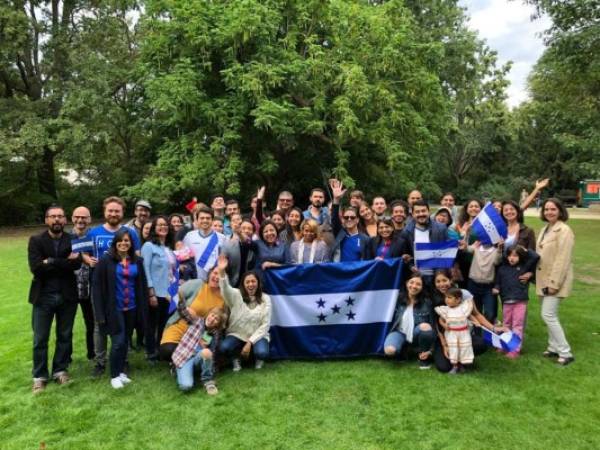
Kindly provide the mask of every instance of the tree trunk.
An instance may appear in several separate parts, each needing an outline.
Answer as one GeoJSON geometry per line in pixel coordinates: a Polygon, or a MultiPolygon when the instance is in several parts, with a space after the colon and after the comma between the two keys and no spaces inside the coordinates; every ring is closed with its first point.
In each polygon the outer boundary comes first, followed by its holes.
{"type": "Polygon", "coordinates": [[[57,194],[55,172],[54,162],[55,156],[54,152],[48,148],[45,148],[40,164],[37,170],[37,175],[39,186],[39,191],[45,198],[44,202],[49,204],[57,200],[57,194]]]}

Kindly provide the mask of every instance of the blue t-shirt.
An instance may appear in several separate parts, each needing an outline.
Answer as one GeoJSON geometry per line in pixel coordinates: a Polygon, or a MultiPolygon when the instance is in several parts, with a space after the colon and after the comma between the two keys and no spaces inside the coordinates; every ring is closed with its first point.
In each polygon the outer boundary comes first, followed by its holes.
{"type": "MultiPolygon", "coordinates": [[[[109,231],[102,225],[93,228],[87,233],[87,238],[91,239],[93,247],[92,255],[99,260],[109,249],[113,239],[117,231],[109,231]]],[[[134,248],[134,250],[139,251],[141,247],[141,244],[138,236],[136,232],[130,228],[125,226],[121,226],[120,230],[124,228],[128,230],[131,237],[134,248]]]]}
{"type": "Polygon", "coordinates": [[[116,269],[116,293],[117,309],[120,311],[125,311],[133,309],[136,307],[135,298],[135,281],[138,274],[138,265],[127,260],[126,264],[119,262],[116,269]]]}
{"type": "Polygon", "coordinates": [[[362,256],[361,251],[360,234],[358,233],[352,236],[347,235],[341,243],[341,249],[340,260],[341,262],[348,261],[360,261],[362,256]]]}

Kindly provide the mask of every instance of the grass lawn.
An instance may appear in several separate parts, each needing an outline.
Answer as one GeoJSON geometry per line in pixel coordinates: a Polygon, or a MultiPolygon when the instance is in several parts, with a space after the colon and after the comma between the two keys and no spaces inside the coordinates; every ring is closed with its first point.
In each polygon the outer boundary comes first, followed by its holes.
{"type": "MultiPolygon", "coordinates": [[[[83,449],[108,448],[131,449],[196,448],[302,449],[323,448],[357,449],[404,448],[446,449],[600,449],[600,394],[598,372],[600,357],[600,322],[600,221],[571,220],[576,237],[575,264],[576,281],[573,295],[562,305],[561,318],[577,361],[565,368],[539,356],[545,348],[546,332],[539,316],[538,299],[531,300],[523,356],[515,362],[491,351],[476,360],[477,370],[466,375],[453,377],[433,371],[419,371],[416,362],[395,362],[375,359],[323,362],[280,362],[267,365],[264,371],[244,370],[238,374],[224,372],[218,377],[219,395],[209,399],[202,390],[186,395],[179,393],[165,366],[148,367],[140,353],[131,356],[133,384],[118,392],[110,388],[108,378],[92,380],[90,363],[85,359],[83,320],[78,312],[75,333],[74,362],[70,370],[75,382],[64,387],[51,384],[42,395],[31,396],[31,307],[26,300],[31,277],[26,264],[27,237],[0,236],[0,449],[38,449],[43,441],[47,449],[83,449]]],[[[538,230],[541,222],[527,219],[538,230]]]]}

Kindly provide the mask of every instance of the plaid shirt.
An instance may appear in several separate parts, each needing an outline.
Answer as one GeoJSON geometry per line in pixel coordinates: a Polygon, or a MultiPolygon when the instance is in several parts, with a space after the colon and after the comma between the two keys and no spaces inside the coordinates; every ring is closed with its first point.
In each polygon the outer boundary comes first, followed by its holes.
{"type": "MultiPolygon", "coordinates": [[[[200,318],[189,326],[172,355],[172,361],[177,368],[181,368],[185,363],[199,351],[200,342],[205,332],[205,326],[204,319],[200,318]]],[[[220,332],[211,330],[209,332],[213,337],[208,348],[214,352],[218,345],[220,338],[220,332]]]]}

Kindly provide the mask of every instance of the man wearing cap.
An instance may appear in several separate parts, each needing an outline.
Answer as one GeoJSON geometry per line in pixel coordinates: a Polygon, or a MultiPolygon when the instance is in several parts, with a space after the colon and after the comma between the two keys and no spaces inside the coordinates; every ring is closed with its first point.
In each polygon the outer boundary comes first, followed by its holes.
{"type": "Polygon", "coordinates": [[[142,229],[145,223],[149,220],[152,208],[150,203],[145,200],[141,199],[136,202],[134,212],[135,217],[125,225],[135,231],[140,241],[142,241],[142,229]]]}

